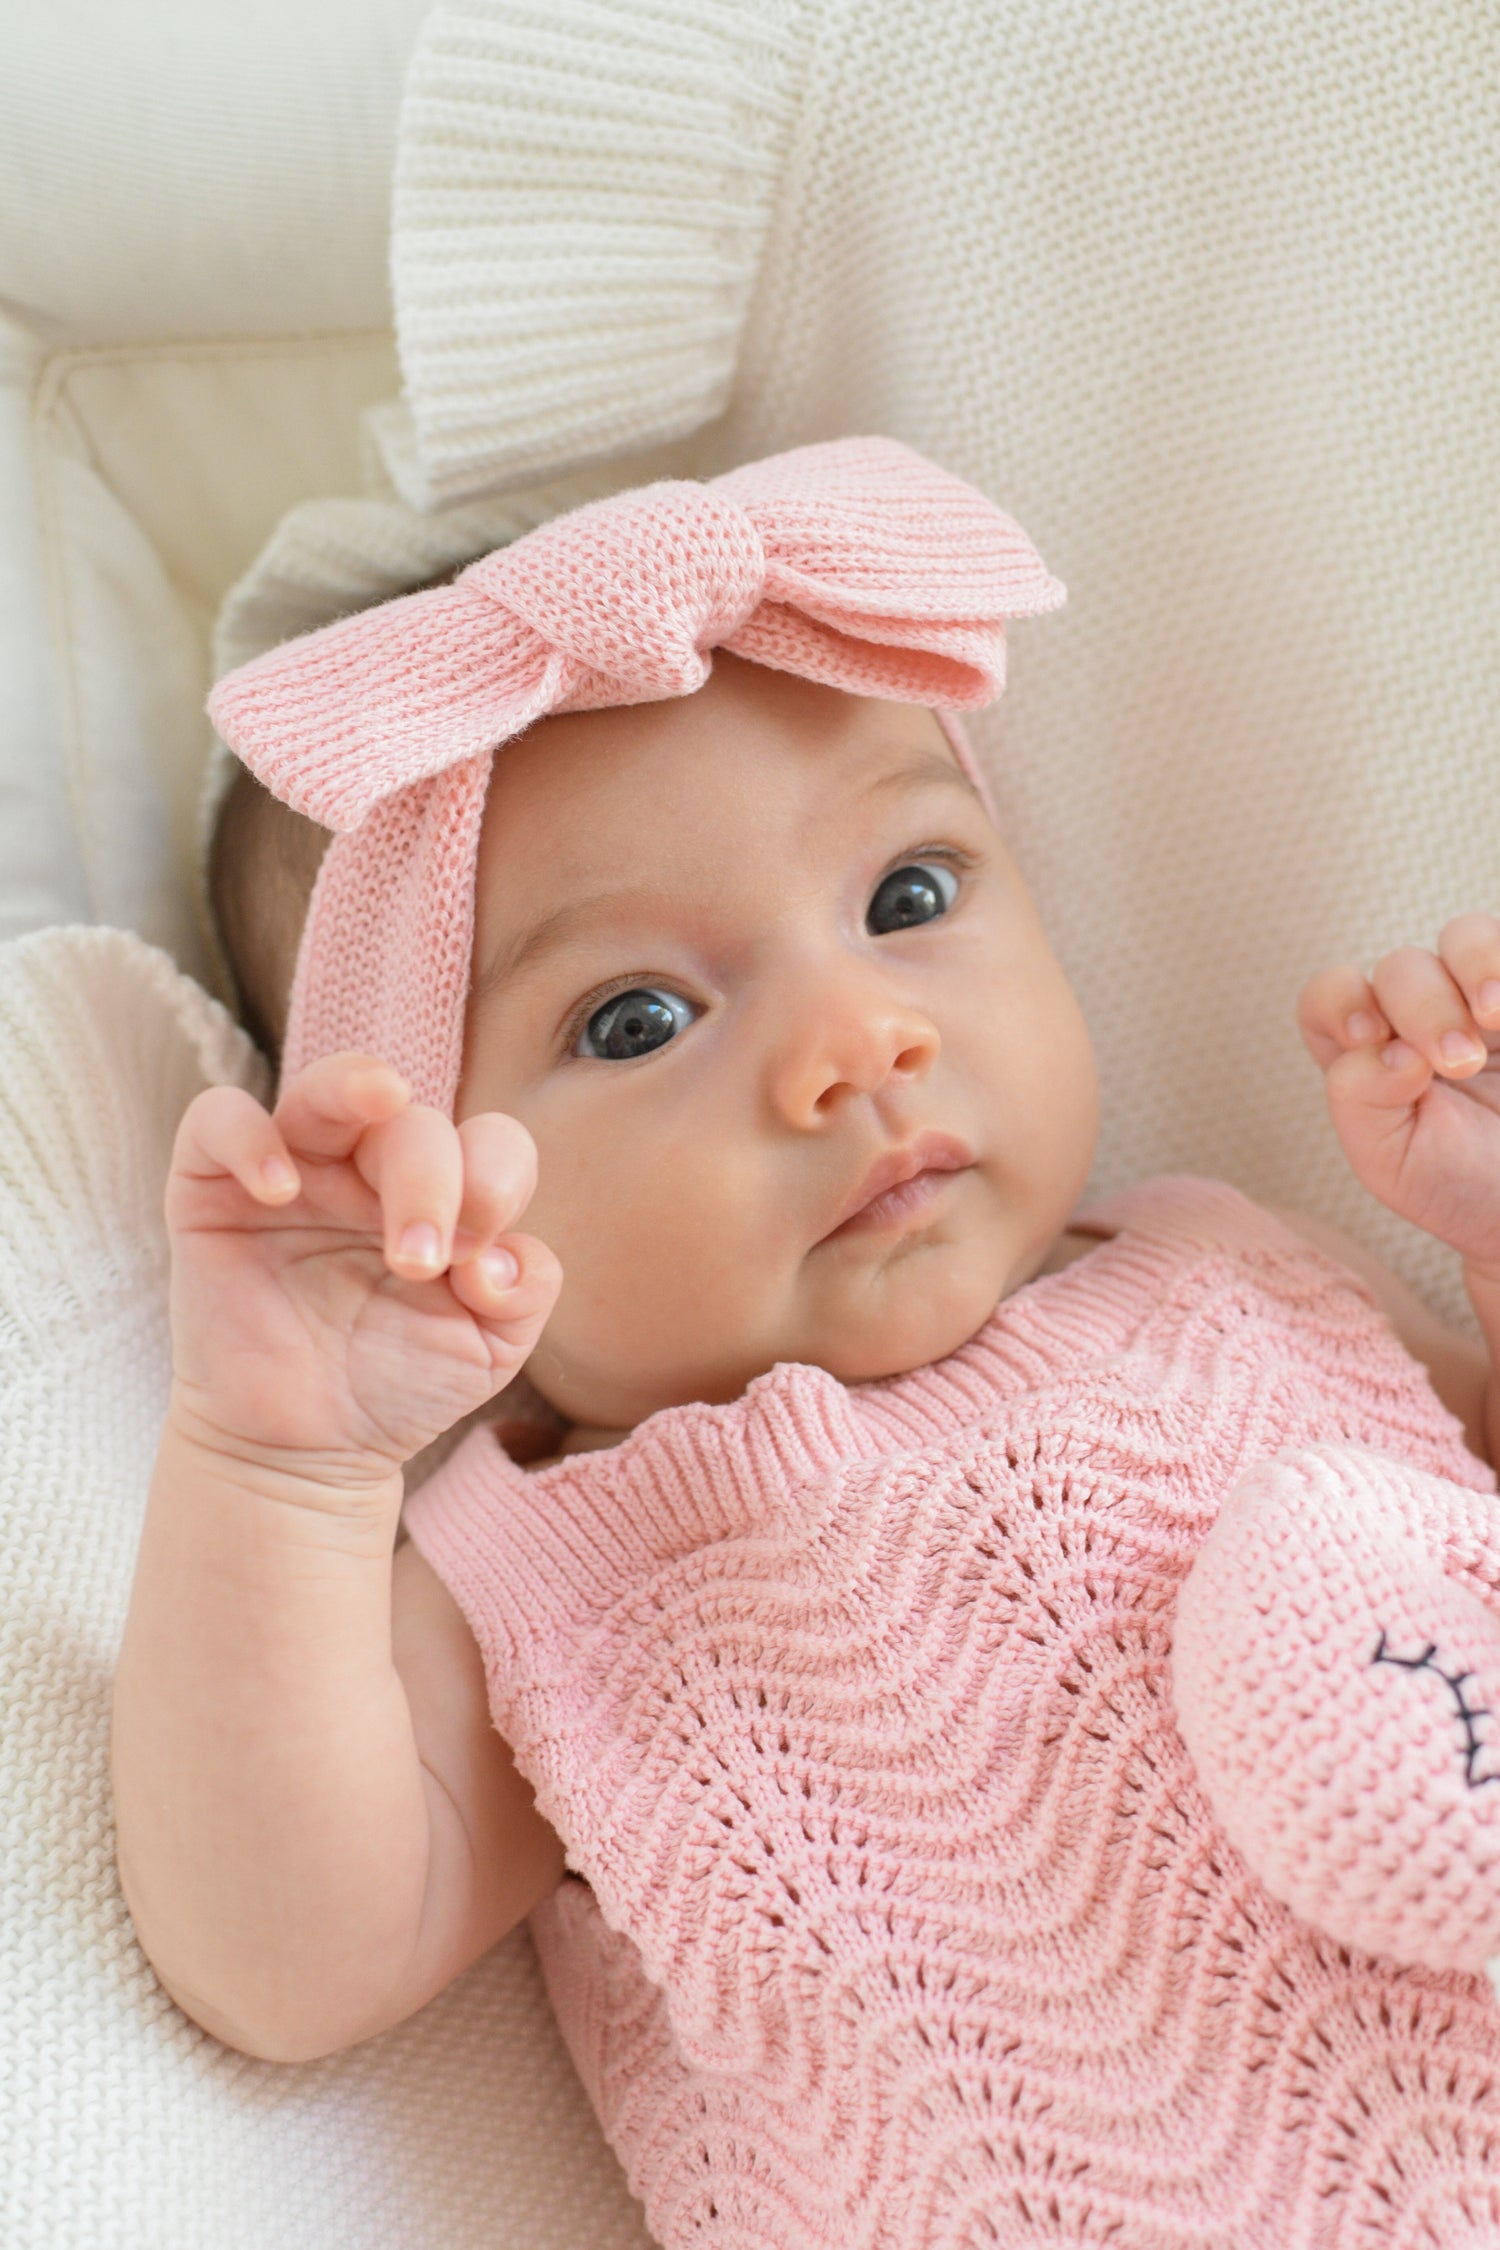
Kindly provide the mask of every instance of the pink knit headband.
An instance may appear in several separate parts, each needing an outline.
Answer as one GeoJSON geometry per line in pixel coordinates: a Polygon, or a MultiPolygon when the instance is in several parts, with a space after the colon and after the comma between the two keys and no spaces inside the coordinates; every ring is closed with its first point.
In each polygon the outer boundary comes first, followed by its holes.
{"type": "MultiPolygon", "coordinates": [[[[220,736],[277,797],[335,832],[315,886],[297,960],[283,1063],[287,1076],[321,1054],[352,1049],[382,1054],[402,1072],[419,1100],[452,1112],[462,1060],[480,826],[494,751],[544,715],[682,697],[704,685],[714,648],[860,695],[933,706],[942,715],[994,701],[1004,684],[1004,619],[1054,609],[1065,596],[1017,525],[972,488],[889,439],[860,438],[807,446],[702,482],[660,482],[573,510],[475,562],[449,585],[394,600],[280,646],[222,678],[207,705],[220,736]]],[[[955,721],[944,719],[957,754],[983,793],[984,785],[955,721]]]]}

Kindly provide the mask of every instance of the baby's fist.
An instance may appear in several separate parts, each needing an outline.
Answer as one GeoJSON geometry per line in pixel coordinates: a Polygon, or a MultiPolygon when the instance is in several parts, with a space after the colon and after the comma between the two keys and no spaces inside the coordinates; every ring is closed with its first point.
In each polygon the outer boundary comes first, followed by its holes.
{"type": "Polygon", "coordinates": [[[173,1247],[174,1405],[216,1444],[281,1468],[322,1461],[335,1481],[357,1483],[389,1473],[508,1383],[530,1353],[557,1297],[562,1275],[555,1256],[537,1239],[510,1231],[535,1192],[536,1147],[518,1120],[490,1112],[455,1124],[439,1111],[414,1105],[397,1073],[375,1057],[341,1054],[315,1062],[288,1082],[271,1114],[238,1089],[215,1088],[191,1105],[180,1127],[166,1206],[173,1247]]]}
{"type": "Polygon", "coordinates": [[[1368,977],[1350,965],[1325,970],[1310,980],[1299,997],[1298,1022],[1305,1045],[1324,1072],[1332,1121],[1356,1175],[1387,1206],[1483,1266],[1500,1265],[1500,917],[1472,912],[1446,924],[1436,950],[1405,946],[1382,957],[1368,977]]]}

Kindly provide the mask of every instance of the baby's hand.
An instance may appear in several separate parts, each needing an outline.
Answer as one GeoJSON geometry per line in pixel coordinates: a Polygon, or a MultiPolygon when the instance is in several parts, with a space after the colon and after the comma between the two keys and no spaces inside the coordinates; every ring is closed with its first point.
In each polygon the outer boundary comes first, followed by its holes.
{"type": "Polygon", "coordinates": [[[562,1273],[554,1254],[533,1237],[508,1233],[536,1187],[536,1147],[517,1120],[491,1112],[454,1125],[437,1110],[414,1106],[394,1068],[370,1056],[345,1054],[318,1060],[289,1082],[271,1115],[243,1090],[215,1087],[193,1100],[178,1130],[165,1206],[172,1247],[173,1417],[193,1439],[235,1459],[352,1491],[383,1483],[421,1448],[500,1390],[528,1357],[557,1297],[562,1273]]]}
{"type": "Polygon", "coordinates": [[[1454,919],[1442,931],[1437,952],[1407,946],[1384,956],[1368,979],[1352,966],[1327,969],[1309,981],[1299,997],[1298,1018],[1303,1039],[1324,1073],[1334,1126],[1358,1178],[1391,1209],[1453,1246],[1475,1267],[1500,1273],[1500,918],[1475,912],[1454,919]]]}

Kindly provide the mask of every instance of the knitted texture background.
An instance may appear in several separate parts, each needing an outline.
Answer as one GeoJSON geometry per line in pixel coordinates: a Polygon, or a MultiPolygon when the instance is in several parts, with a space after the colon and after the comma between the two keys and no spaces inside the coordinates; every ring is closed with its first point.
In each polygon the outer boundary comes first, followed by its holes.
{"type": "MultiPolygon", "coordinates": [[[[576,509],[475,563],[451,585],[411,594],[273,649],[219,680],[208,707],[221,736],[276,795],[334,831],[308,911],[293,985],[283,1064],[287,1076],[322,1054],[353,1049],[381,1054],[405,1074],[418,1100],[450,1109],[459,1082],[474,923],[475,865],[492,752],[544,715],[690,695],[708,679],[714,648],[856,694],[962,710],[994,700],[1005,681],[1005,619],[1055,609],[1065,596],[1019,527],[981,495],[907,449],[877,436],[796,449],[703,484],[663,481],[576,509]]],[[[962,734],[949,730],[961,763],[984,788],[962,734]]]]}
{"type": "MultiPolygon", "coordinates": [[[[854,430],[886,430],[976,484],[1020,518],[1070,592],[1067,613],[1025,638],[1003,708],[976,725],[1019,857],[1092,1022],[1107,1096],[1096,1187],[1187,1168],[1350,1225],[1454,1317],[1465,1305],[1448,1253],[1373,1208],[1342,1164],[1290,1016],[1296,987],[1318,965],[1433,937],[1453,910],[1494,901],[1500,841],[1493,716],[1500,707],[1500,569],[1491,516],[1500,477],[1500,301],[1493,238],[1500,122],[1500,28],[1475,0],[1370,8],[1354,0],[1065,0],[786,0],[731,10],[704,0],[441,0],[424,22],[402,106],[392,258],[408,404],[383,418],[388,463],[423,502],[516,491],[603,460],[616,483],[718,470],[774,449],[854,430]]],[[[400,514],[389,501],[340,533],[393,562],[400,514]]],[[[433,520],[407,510],[415,583],[433,520]]],[[[295,573],[316,580],[313,524],[295,573]]]]}
{"type": "Polygon", "coordinates": [[[1357,1282],[1227,1189],[1178,1180],[1124,1195],[1094,1215],[1119,1238],[1006,1301],[980,1335],[938,1366],[850,1392],[819,1369],[781,1365],[730,1406],[669,1408],[615,1448],[526,1475],[476,1432],[409,1504],[411,1531],[468,1614],[486,1658],[495,1718],[592,1891],[568,1884],[534,1921],[558,2011],[609,2132],[664,2244],[892,2250],[1105,2242],[1136,2250],[1455,2250],[1500,2245],[1500,2014],[1485,1980],[1341,1952],[1269,1898],[1213,1820],[1172,1714],[1170,1659],[1175,1595],[1227,1491],[1265,1454],[1335,1436],[1455,1480],[1454,1512],[1495,1487],[1357,1282]]]}
{"type": "Polygon", "coordinates": [[[168,2001],[136,1945],[114,1872],[107,1760],[110,1686],[169,1372],[162,1189],[179,1112],[206,1082],[259,1083],[259,1065],[222,1012],[157,953],[121,931],[52,930],[0,948],[0,1532],[7,1572],[0,1612],[0,2242],[9,2250],[551,2250],[647,2250],[644,2229],[559,2041],[528,1937],[518,1933],[410,2023],[341,2057],[304,2067],[265,2066],[221,2047],[168,2001]]]}

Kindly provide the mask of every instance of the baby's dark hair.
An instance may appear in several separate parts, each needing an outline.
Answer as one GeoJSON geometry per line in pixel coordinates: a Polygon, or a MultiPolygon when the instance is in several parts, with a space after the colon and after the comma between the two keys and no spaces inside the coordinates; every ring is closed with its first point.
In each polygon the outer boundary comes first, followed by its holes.
{"type": "Polygon", "coordinates": [[[210,911],[230,976],[238,1019],[274,1065],[279,1065],[298,948],[311,894],[331,832],[284,804],[242,766],[237,768],[220,802],[210,844],[207,875],[210,911]]]}

